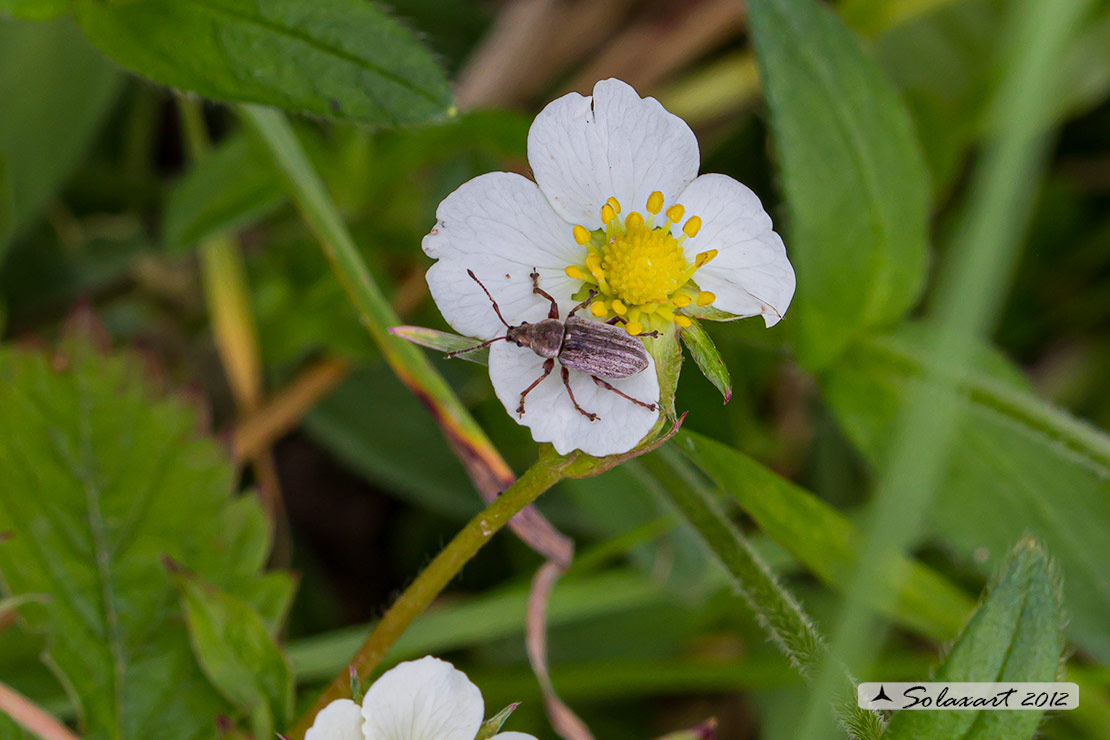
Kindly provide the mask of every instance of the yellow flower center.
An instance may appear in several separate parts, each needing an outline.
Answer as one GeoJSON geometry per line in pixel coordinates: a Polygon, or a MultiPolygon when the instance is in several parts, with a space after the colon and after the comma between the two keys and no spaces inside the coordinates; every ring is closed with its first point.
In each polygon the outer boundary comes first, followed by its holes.
{"type": "Polygon", "coordinates": [[[655,217],[663,208],[665,197],[657,190],[646,200],[647,217],[634,211],[621,218],[621,204],[612,196],[601,209],[602,228],[592,232],[578,224],[573,229],[573,237],[585,250],[583,263],[566,267],[568,277],[584,281],[575,297],[582,301],[591,290],[596,294],[589,311],[597,318],[615,317],[634,336],[652,328],[664,328],[671,321],[681,327],[688,327],[692,321],[680,311],[689,305],[706,306],[716,300],[713,294],[699,289],[692,279],[694,272],[715,257],[716,249],[698,253],[693,263],[687,261],[682,245],[686,239],[696,236],[701,225],[700,217],[692,216],[683,223],[682,234],[676,238],[671,232],[672,224],[681,222],[685,213],[684,207],[676,203],[665,210],[662,225],[655,225],[655,217]]]}

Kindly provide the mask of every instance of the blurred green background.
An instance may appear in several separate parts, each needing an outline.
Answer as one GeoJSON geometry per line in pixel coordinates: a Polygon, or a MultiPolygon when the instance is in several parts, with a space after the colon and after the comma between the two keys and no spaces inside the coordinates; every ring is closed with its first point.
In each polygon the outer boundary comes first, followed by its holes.
{"type": "MultiPolygon", "coordinates": [[[[425,409],[384,365],[311,234],[303,226],[268,155],[224,104],[202,105],[213,151],[193,156],[173,92],[124,73],[88,44],[71,18],[44,22],[0,19],[0,335],[6,343],[51,344],[75,306],[92,307],[116,345],[139,348],[167,389],[185,391],[207,410],[210,428],[230,449],[253,456],[240,481],[282,501],[289,526],[279,532],[274,563],[296,570],[300,586],[284,633],[300,685],[322,684],[341,668],[373,619],[480,506],[472,485],[425,409]],[[210,260],[197,247],[227,232],[237,236],[251,320],[257,337],[214,329],[210,260]]],[[[530,119],[547,100],[612,75],[685,117],[700,138],[704,172],[728,173],[756,190],[778,224],[787,221],[767,113],[753,65],[748,26],[734,1],[590,0],[487,2],[392,0],[392,14],[417,31],[452,79],[460,114],[447,122],[390,131],[300,117],[294,124],[374,275],[405,322],[445,329],[422,279],[429,262],[418,247],[440,199],[470,177],[499,168],[527,173],[525,139],[530,119]]],[[[650,461],[632,463],[598,478],[561,483],[539,506],[577,544],[581,563],[559,584],[552,604],[550,650],[554,683],[601,739],[650,738],[717,716],[722,740],[791,738],[807,690],[727,585],[723,573],[657,492],[650,461]]],[[[992,355],[998,375],[1101,429],[1110,426],[1110,4],[1097,2],[1070,44],[1052,120],[1060,126],[1034,188],[1037,193],[1011,281],[996,286],[1004,306],[991,339],[1012,366],[992,355]]],[[[858,367],[841,366],[825,394],[795,360],[791,314],[770,332],[757,320],[707,326],[733,375],[730,404],[688,364],[676,406],[690,412],[684,427],[735,447],[857,520],[868,503],[885,404],[902,390],[858,367]]],[[[1006,65],[999,49],[1009,3],[992,0],[938,0],[910,3],[857,0],[837,7],[906,102],[924,154],[932,197],[933,272],[950,257],[946,248],[966,205],[991,96],[1006,65]]],[[[482,688],[490,709],[523,700],[510,728],[552,738],[523,648],[522,621],[527,582],[542,560],[505,533],[480,552],[428,617],[406,635],[397,659],[431,652],[456,662],[482,688]]],[[[915,555],[974,597],[1005,550],[972,541],[996,519],[1019,531],[1058,514],[1051,508],[1030,512],[984,496],[971,468],[963,471],[967,509],[937,516],[912,542],[915,555]]],[[[433,360],[517,472],[532,462],[535,445],[495,399],[482,366],[433,360]]],[[[65,712],[62,689],[38,661],[39,640],[5,618],[0,635],[0,676],[31,696],[65,712]]],[[[839,596],[727,499],[724,504],[819,623],[831,618],[839,596]]],[[[869,680],[923,678],[941,648],[936,639],[897,623],[869,680]]],[[[1101,635],[1076,644],[1074,661],[1106,695],[1110,614],[1102,612],[1101,635]]],[[[1092,590],[1110,593],[1108,530],[1096,529],[1077,544],[1095,565],[1092,590]]],[[[1042,734],[1061,739],[1100,736],[1097,726],[1052,717],[1042,734]]],[[[920,327],[891,339],[899,363],[914,355],[920,327]]],[[[1075,620],[1097,632],[1097,612],[1075,620]]],[[[1021,441],[997,438],[1014,453],[1021,441]]]]}

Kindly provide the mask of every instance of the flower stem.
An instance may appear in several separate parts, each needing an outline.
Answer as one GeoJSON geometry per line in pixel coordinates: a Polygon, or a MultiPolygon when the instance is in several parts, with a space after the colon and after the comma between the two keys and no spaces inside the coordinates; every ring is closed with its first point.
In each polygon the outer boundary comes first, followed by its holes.
{"type": "MultiPolygon", "coordinates": [[[[474,555],[514,516],[561,479],[573,473],[580,473],[583,461],[588,465],[594,460],[588,457],[575,466],[576,455],[559,456],[542,447],[540,459],[492,503],[470,521],[419,575],[388,610],[348,665],[365,681],[380,664],[393,644],[474,555]]],[[[346,666],[322,693],[313,707],[301,716],[288,735],[293,740],[302,738],[318,712],[333,700],[350,697],[350,672],[346,666]]]]}

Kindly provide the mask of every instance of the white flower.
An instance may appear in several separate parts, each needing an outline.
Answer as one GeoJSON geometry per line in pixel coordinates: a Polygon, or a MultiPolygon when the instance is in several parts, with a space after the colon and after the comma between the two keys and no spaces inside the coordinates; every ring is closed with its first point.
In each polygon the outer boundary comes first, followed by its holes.
{"type": "MultiPolygon", "coordinates": [[[[439,205],[436,225],[423,241],[424,252],[438,260],[426,274],[432,295],[448,323],[461,334],[488,340],[505,336],[505,327],[470,271],[485,285],[507,324],[534,323],[548,317],[549,300],[534,292],[530,274],[536,269],[540,288],[555,298],[562,318],[585,298],[590,302],[576,316],[620,323],[632,336],[690,326],[689,314],[709,306],[736,317],[762,315],[768,327],[780,320],[794,294],[795,278],[783,244],[756,195],[739,182],[718,173],[699,176],[698,141],[688,126],[652,98],[641,98],[629,85],[614,79],[598,82],[590,98],[572,93],[551,102],[535,119],[528,135],[528,158],[536,180],[501,172],[482,175],[462,185],[439,205]]],[[[551,442],[561,455],[577,449],[597,457],[631,450],[654,426],[659,412],[629,401],[580,372],[569,370],[568,381],[579,409],[564,386],[560,364],[528,394],[520,414],[521,393],[544,374],[544,358],[509,341],[490,344],[490,377],[500,401],[540,442],[551,442]]],[[[619,391],[648,405],[657,405],[660,395],[653,361],[644,370],[625,379],[607,381],[619,391]]]]}
{"type": "MultiPolygon", "coordinates": [[[[418,660],[401,663],[378,678],[365,694],[361,707],[349,699],[336,700],[320,711],[305,736],[305,740],[474,740],[484,718],[484,705],[480,690],[462,673],[446,662],[429,656],[418,660]]],[[[532,735],[516,732],[506,732],[492,736],[497,740],[536,740],[532,735]]]]}

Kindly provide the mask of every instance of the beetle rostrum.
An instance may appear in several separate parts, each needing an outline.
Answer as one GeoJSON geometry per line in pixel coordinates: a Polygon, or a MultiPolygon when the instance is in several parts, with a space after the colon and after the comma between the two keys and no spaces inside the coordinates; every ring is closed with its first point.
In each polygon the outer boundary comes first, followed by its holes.
{"type": "MultiPolygon", "coordinates": [[[[627,378],[645,370],[649,364],[649,358],[641,341],[613,323],[618,318],[606,323],[576,318],[575,314],[590,303],[594,292],[569,312],[565,320],[560,320],[558,305],[552,296],[539,287],[539,273],[533,268],[531,275],[534,293],[547,299],[550,303],[548,318],[533,324],[526,322],[513,326],[505,320],[497,303],[481,281],[468,268],[467,273],[488,297],[495,313],[506,329],[506,334],[486,341],[476,346],[450,353],[445,357],[452,357],[488,346],[494,342],[504,340],[529,349],[545,360],[541,376],[521,392],[517,413],[524,415],[526,396],[553,372],[556,358],[560,364],[562,382],[575,408],[591,421],[598,421],[599,416],[582,408],[578,403],[569,382],[569,370],[573,369],[589,375],[595,384],[635,404],[652,411],[656,411],[656,404],[643,402],[626,394],[606,381],[627,378]]],[[[657,331],[639,336],[656,337],[657,331]]]]}

